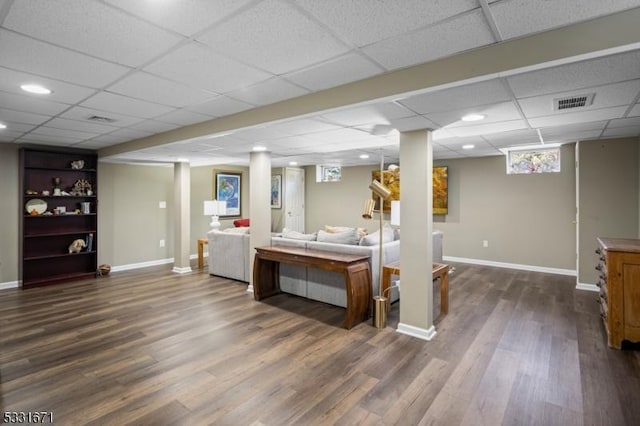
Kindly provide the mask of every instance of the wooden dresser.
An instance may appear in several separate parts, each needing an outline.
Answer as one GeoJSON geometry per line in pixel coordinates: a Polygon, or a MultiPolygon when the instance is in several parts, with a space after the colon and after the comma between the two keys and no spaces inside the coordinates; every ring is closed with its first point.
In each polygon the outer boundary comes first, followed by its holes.
{"type": "Polygon", "coordinates": [[[596,268],[600,273],[598,285],[600,289],[599,300],[601,313],[608,337],[608,346],[620,349],[623,340],[634,342],[640,342],[640,239],[597,238],[599,246],[596,252],[599,257],[600,261],[596,268]]]}

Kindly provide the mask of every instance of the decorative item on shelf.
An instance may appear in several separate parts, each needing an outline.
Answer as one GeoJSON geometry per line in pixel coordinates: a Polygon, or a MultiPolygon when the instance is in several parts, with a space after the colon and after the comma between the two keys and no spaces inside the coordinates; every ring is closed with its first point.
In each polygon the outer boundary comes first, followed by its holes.
{"type": "Polygon", "coordinates": [[[104,276],[108,275],[111,269],[111,265],[107,264],[102,264],[98,267],[97,272],[97,276],[104,276]]]}
{"type": "Polygon", "coordinates": [[[47,203],[43,200],[35,198],[28,201],[25,205],[25,209],[28,214],[32,216],[36,216],[44,213],[47,209],[47,203]]]}
{"type": "Polygon", "coordinates": [[[86,246],[87,252],[91,252],[93,247],[93,240],[94,236],[93,233],[89,233],[86,238],[86,246]]]}
{"type": "Polygon", "coordinates": [[[219,215],[226,215],[226,201],[208,200],[204,200],[204,216],[211,216],[210,226],[212,230],[216,230],[220,228],[219,215]]]}
{"type": "Polygon", "coordinates": [[[74,169],[83,169],[84,165],[84,161],[82,160],[71,161],[71,168],[74,169]]]}
{"type": "Polygon", "coordinates": [[[50,191],[46,190],[43,190],[41,194],[43,196],[48,196],[50,195],[50,191]]]}
{"type": "Polygon", "coordinates": [[[66,207],[64,206],[58,206],[60,207],[56,207],[54,211],[55,212],[58,214],[63,215],[61,214],[66,214],[66,207]]]}
{"type": "MultiPolygon", "coordinates": [[[[373,180],[369,186],[375,196],[379,197],[379,204],[380,208],[379,213],[379,257],[378,261],[379,265],[378,288],[378,295],[374,296],[374,306],[373,325],[380,330],[386,328],[387,312],[386,312],[387,298],[383,295],[382,288],[383,264],[383,211],[384,201],[388,199],[391,195],[391,190],[377,180],[373,180]]],[[[369,199],[365,201],[362,217],[366,219],[371,219],[373,215],[375,203],[375,199],[369,199]]],[[[380,170],[380,176],[383,176],[384,161],[384,157],[381,155],[380,170]]]]}
{"type": "Polygon", "coordinates": [[[92,187],[90,183],[86,180],[84,179],[80,179],[75,182],[71,191],[70,195],[78,196],[87,195],[87,191],[91,191],[92,187]]]}
{"type": "Polygon", "coordinates": [[[26,195],[38,195],[38,191],[36,191],[32,189],[27,189],[25,192],[26,195]]]}
{"type": "Polygon", "coordinates": [[[76,239],[69,245],[68,250],[69,254],[74,253],[79,253],[82,249],[86,247],[86,244],[84,240],[80,239],[76,239]]]}
{"type": "Polygon", "coordinates": [[[89,214],[91,213],[90,208],[90,202],[81,202],[80,204],[81,206],[82,214],[89,214]]]}
{"type": "Polygon", "coordinates": [[[55,196],[59,196],[61,195],[61,191],[60,184],[61,181],[59,177],[54,177],[53,180],[54,186],[53,191],[53,195],[55,196]]]}

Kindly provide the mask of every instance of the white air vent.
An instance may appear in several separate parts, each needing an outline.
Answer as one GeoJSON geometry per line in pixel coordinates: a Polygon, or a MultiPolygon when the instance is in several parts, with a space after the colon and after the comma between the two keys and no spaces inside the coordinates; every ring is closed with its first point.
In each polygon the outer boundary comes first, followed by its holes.
{"type": "Polygon", "coordinates": [[[116,120],[112,118],[94,115],[87,118],[88,120],[93,121],[105,123],[112,123],[116,121],[116,120]]]}
{"type": "Polygon", "coordinates": [[[565,110],[581,108],[589,106],[593,103],[593,101],[595,94],[591,93],[592,94],[569,96],[570,97],[558,98],[554,99],[554,110],[565,110]]]}

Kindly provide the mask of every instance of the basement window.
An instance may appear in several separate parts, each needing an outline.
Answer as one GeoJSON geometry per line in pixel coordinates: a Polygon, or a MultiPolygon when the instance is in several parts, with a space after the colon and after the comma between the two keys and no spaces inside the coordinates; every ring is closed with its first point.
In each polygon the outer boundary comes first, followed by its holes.
{"type": "Polygon", "coordinates": [[[316,165],[316,182],[337,182],[341,181],[341,166],[321,165],[316,165]]]}
{"type": "Polygon", "coordinates": [[[510,150],[506,152],[507,166],[507,174],[523,174],[546,173],[556,173],[561,171],[560,160],[560,147],[554,147],[552,148],[541,148],[522,150],[510,150]]]}

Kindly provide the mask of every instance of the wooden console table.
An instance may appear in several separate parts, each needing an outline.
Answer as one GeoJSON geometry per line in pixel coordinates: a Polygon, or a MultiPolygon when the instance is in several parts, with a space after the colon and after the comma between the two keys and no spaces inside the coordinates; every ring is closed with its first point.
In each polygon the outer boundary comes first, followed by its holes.
{"type": "MultiPolygon", "coordinates": [[[[450,268],[449,265],[437,263],[433,263],[432,276],[433,281],[440,277],[441,295],[440,314],[445,316],[448,312],[448,273],[450,268]]],[[[390,286],[390,280],[392,275],[400,275],[400,264],[399,261],[383,266],[383,279],[382,284],[383,294],[386,294],[390,286]]],[[[387,304],[387,312],[390,308],[390,297],[388,295],[387,304]]]]}
{"type": "Polygon", "coordinates": [[[256,252],[253,273],[254,298],[258,301],[280,293],[279,276],[279,264],[284,263],[341,273],[344,275],[347,298],[346,314],[343,324],[344,328],[349,329],[361,322],[368,319],[372,295],[371,274],[367,256],[337,253],[333,252],[292,247],[277,246],[256,248],[256,252]]]}

